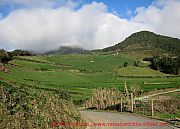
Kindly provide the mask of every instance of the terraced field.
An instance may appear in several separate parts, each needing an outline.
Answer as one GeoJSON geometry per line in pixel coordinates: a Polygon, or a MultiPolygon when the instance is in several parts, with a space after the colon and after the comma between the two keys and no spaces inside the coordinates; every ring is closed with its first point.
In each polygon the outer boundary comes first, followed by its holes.
{"type": "Polygon", "coordinates": [[[0,79],[8,83],[13,84],[37,88],[41,88],[49,90],[61,89],[62,90],[71,93],[73,100],[80,100],[88,98],[96,87],[115,87],[124,90],[124,82],[127,82],[128,85],[135,85],[142,88],[144,91],[148,91],[165,88],[176,87],[180,87],[180,77],[176,77],[164,74],[160,72],[154,71],[147,67],[133,67],[134,59],[127,55],[92,55],[74,54],[72,55],[57,55],[45,56],[23,57],[17,57],[10,62],[6,66],[9,71],[8,73],[0,72],[0,79]],[[124,62],[128,62],[129,66],[127,67],[123,67],[124,62]],[[118,76],[122,74],[124,76],[118,76]]]}
{"type": "Polygon", "coordinates": [[[153,70],[148,67],[141,67],[129,66],[127,67],[122,67],[117,69],[117,74],[120,76],[143,76],[148,77],[152,77],[156,76],[154,77],[163,76],[171,76],[173,75],[168,75],[159,71],[157,71],[153,70]]]}

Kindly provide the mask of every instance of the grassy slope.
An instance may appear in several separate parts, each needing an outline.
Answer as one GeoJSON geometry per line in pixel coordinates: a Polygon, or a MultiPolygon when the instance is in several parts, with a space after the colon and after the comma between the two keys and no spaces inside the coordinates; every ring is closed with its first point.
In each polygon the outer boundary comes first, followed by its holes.
{"type": "Polygon", "coordinates": [[[74,55],[54,56],[48,57],[44,57],[48,60],[54,62],[58,64],[66,64],[72,66],[72,68],[78,69],[82,69],[86,68],[88,72],[97,72],[110,71],[110,72],[119,65],[122,65],[125,61],[129,63],[129,64],[133,64],[133,60],[132,59],[127,57],[124,55],[90,55],[74,54],[74,55]]]}
{"type": "MultiPolygon", "coordinates": [[[[74,100],[84,99],[88,97],[92,92],[94,88],[101,87],[117,87],[123,90],[125,80],[129,84],[134,84],[141,87],[146,91],[163,88],[174,87],[180,86],[180,77],[166,78],[155,78],[157,77],[149,78],[119,77],[116,75],[115,70],[116,69],[124,64],[124,62],[128,62],[128,64],[133,64],[134,59],[126,55],[85,55],[75,54],[73,55],[67,55],[57,56],[59,55],[51,56],[27,57],[22,57],[27,59],[26,60],[17,58],[10,62],[12,65],[8,64],[7,66],[9,69],[9,73],[0,72],[0,78],[7,82],[11,84],[17,84],[23,86],[38,87],[50,89],[61,89],[68,92],[72,93],[72,96],[74,100]],[[152,83],[156,82],[161,83],[168,82],[172,82],[167,84],[157,84],[159,85],[151,84],[144,84],[144,82],[148,82],[152,83]],[[84,69],[86,70],[83,72],[79,72],[84,69]]],[[[147,72],[151,75],[160,75],[164,76],[164,74],[157,72],[155,72],[147,68],[143,69],[139,69],[144,73],[148,73],[147,72]]],[[[136,74],[136,71],[127,71],[131,74],[136,74]]]]}
{"type": "MultiPolygon", "coordinates": [[[[15,86],[9,85],[0,81],[0,91],[1,95],[0,108],[0,127],[3,128],[7,128],[11,129],[13,128],[18,129],[22,128],[27,129],[37,128],[38,129],[48,129],[53,127],[51,123],[55,122],[59,123],[63,121],[66,123],[71,122],[69,123],[76,122],[82,122],[82,120],[79,113],[70,100],[66,99],[69,97],[63,96],[62,92],[46,91],[47,90],[38,89],[34,89],[26,87],[15,86]]],[[[65,128],[68,129],[73,129],[74,127],[73,126],[69,126],[65,128]]],[[[84,127],[75,127],[78,129],[82,129],[84,127]]]]}
{"type": "Polygon", "coordinates": [[[126,38],[125,40],[120,43],[117,44],[113,46],[102,49],[102,51],[106,52],[110,51],[114,51],[118,50],[123,51],[136,51],[136,52],[140,51],[144,51],[145,53],[150,50],[155,54],[157,51],[159,54],[163,54],[172,53],[176,55],[179,55],[180,49],[180,39],[170,37],[161,35],[158,35],[152,32],[146,31],[142,31],[135,33],[126,38]]]}
{"type": "Polygon", "coordinates": [[[122,67],[118,69],[117,70],[118,75],[123,76],[153,76],[151,77],[156,76],[167,76],[167,74],[157,71],[151,69],[147,67],[141,67],[129,66],[127,67],[122,67]]]}

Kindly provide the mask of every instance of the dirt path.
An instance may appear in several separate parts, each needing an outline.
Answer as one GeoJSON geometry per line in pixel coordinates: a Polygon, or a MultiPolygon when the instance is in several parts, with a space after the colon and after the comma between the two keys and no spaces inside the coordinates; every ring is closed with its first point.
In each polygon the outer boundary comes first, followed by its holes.
{"type": "Polygon", "coordinates": [[[180,89],[176,89],[174,90],[162,92],[157,93],[143,96],[144,97],[138,97],[134,99],[136,100],[142,100],[142,99],[151,97],[159,95],[163,95],[163,94],[175,92],[180,91],[180,89]]]}
{"type": "Polygon", "coordinates": [[[168,125],[167,124],[160,121],[148,118],[135,115],[126,113],[118,113],[108,112],[102,111],[104,112],[92,111],[87,111],[84,110],[80,111],[83,117],[86,121],[88,124],[89,122],[91,126],[87,127],[87,129],[177,129],[174,127],[172,127],[168,125]],[[151,125],[147,126],[143,124],[151,124],[151,125]],[[132,125],[133,124],[133,121],[136,125],[132,125]],[[127,123],[130,124],[132,124],[131,125],[127,125],[127,123]],[[143,125],[138,125],[137,126],[138,123],[143,125]],[[113,123],[116,124],[116,125],[113,125],[113,123]],[[152,124],[153,124],[155,125],[152,126],[152,124]],[[118,123],[120,125],[117,125],[118,123]],[[163,127],[162,125],[163,123],[163,127]]]}

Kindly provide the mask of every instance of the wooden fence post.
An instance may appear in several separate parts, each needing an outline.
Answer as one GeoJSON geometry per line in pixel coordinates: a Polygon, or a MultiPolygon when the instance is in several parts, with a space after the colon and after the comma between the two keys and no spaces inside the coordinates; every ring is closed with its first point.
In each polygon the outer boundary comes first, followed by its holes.
{"type": "Polygon", "coordinates": [[[151,105],[152,117],[154,116],[154,103],[152,98],[151,100],[151,105]]]}
{"type": "Polygon", "coordinates": [[[127,85],[126,81],[124,84],[126,93],[127,99],[128,102],[129,100],[129,94],[127,86],[127,85]]]}
{"type": "Polygon", "coordinates": [[[143,115],[145,113],[145,109],[144,106],[145,108],[144,100],[142,98],[142,103],[143,107],[142,105],[143,111],[143,115]]]}
{"type": "Polygon", "coordinates": [[[122,111],[122,97],[121,99],[121,113],[122,111]]]}
{"type": "Polygon", "coordinates": [[[133,94],[134,93],[131,93],[131,112],[135,111],[134,110],[134,106],[133,108],[134,105],[133,94]]]}

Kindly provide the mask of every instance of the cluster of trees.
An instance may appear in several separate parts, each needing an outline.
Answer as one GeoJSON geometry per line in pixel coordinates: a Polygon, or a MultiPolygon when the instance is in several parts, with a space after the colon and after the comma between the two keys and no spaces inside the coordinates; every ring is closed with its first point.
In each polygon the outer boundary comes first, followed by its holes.
{"type": "Polygon", "coordinates": [[[18,49],[16,50],[15,50],[11,52],[12,56],[32,56],[33,55],[32,52],[27,51],[18,49]]]}
{"type": "Polygon", "coordinates": [[[159,70],[164,73],[169,74],[174,74],[176,75],[180,73],[180,56],[178,57],[163,57],[155,56],[153,57],[147,57],[142,60],[146,61],[150,61],[151,63],[150,67],[155,70],[159,70]]]}
{"type": "MultiPolygon", "coordinates": [[[[140,67],[140,62],[141,61],[138,60],[134,61],[134,66],[138,67],[139,65],[140,67]]],[[[128,62],[124,62],[124,67],[127,67],[128,66],[128,62]]]]}
{"type": "Polygon", "coordinates": [[[139,60],[135,60],[137,61],[134,61],[134,66],[138,67],[140,65],[140,61],[139,60]]]}
{"type": "Polygon", "coordinates": [[[22,50],[15,50],[11,52],[7,52],[6,50],[2,49],[0,49],[0,62],[3,63],[7,63],[7,62],[12,60],[13,56],[31,56],[34,55],[30,52],[22,50]]]}
{"type": "Polygon", "coordinates": [[[12,60],[12,54],[11,53],[6,51],[2,49],[0,51],[0,62],[2,63],[6,63],[11,60],[12,60]]]}

